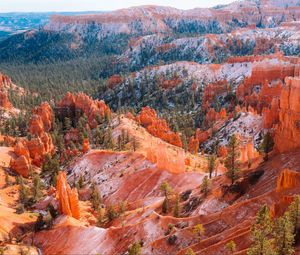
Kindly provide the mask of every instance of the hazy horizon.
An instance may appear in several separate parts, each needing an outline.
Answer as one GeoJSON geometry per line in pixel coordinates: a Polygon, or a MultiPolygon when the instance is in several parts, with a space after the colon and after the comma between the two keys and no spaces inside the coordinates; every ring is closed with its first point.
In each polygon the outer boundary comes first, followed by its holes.
{"type": "Polygon", "coordinates": [[[227,4],[235,1],[233,0],[204,0],[200,1],[190,0],[183,1],[155,0],[114,0],[103,2],[105,1],[93,0],[85,0],[84,2],[81,0],[73,0],[71,7],[69,1],[69,0],[11,0],[0,3],[0,13],[23,12],[83,12],[110,11],[125,8],[136,6],[147,5],[151,5],[168,6],[176,8],[185,10],[199,7],[200,8],[211,7],[222,4],[227,4]]]}

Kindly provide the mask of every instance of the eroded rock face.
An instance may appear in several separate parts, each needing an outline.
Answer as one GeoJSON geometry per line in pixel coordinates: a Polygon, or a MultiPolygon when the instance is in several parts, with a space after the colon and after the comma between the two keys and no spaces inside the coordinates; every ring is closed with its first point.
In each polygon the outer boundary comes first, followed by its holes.
{"type": "Polygon", "coordinates": [[[66,173],[61,171],[57,177],[57,184],[56,188],[57,192],[57,198],[59,202],[59,209],[61,214],[67,215],[73,217],[77,219],[80,219],[80,214],[78,197],[78,193],[76,188],[71,189],[66,179],[66,173]]]}
{"type": "Polygon", "coordinates": [[[238,87],[237,92],[237,97],[244,102],[245,106],[251,106],[260,113],[262,112],[263,108],[269,108],[273,100],[280,97],[281,92],[283,87],[283,82],[285,78],[290,76],[293,77],[298,74],[299,64],[295,63],[289,59],[285,58],[282,60],[277,60],[278,63],[271,62],[271,60],[267,61],[266,60],[255,64],[255,66],[253,67],[251,76],[246,78],[244,82],[238,87]]]}
{"type": "Polygon", "coordinates": [[[255,148],[253,142],[249,142],[240,146],[240,162],[243,163],[250,162],[255,159],[259,157],[259,153],[255,148]]]}
{"type": "Polygon", "coordinates": [[[40,105],[40,106],[33,109],[33,114],[39,117],[41,122],[42,122],[44,132],[48,132],[51,130],[53,122],[53,112],[51,106],[46,102],[45,102],[40,105]]]}
{"type": "Polygon", "coordinates": [[[82,151],[83,153],[87,153],[90,149],[90,144],[88,138],[85,138],[83,142],[82,151]]]}
{"type": "Polygon", "coordinates": [[[272,101],[271,106],[270,108],[265,107],[262,112],[263,118],[263,125],[265,129],[270,129],[274,126],[273,125],[278,123],[279,119],[279,100],[278,98],[274,98],[272,101]]]}
{"type": "Polygon", "coordinates": [[[15,172],[22,176],[26,178],[29,176],[30,168],[30,163],[26,156],[23,155],[19,157],[15,160],[12,160],[10,166],[15,172]]]}
{"type": "Polygon", "coordinates": [[[10,102],[7,94],[3,92],[0,91],[0,107],[7,109],[11,109],[12,107],[12,106],[11,102],[10,102]]]}
{"type": "Polygon", "coordinates": [[[10,167],[18,173],[22,172],[22,176],[28,177],[31,164],[40,167],[42,164],[47,153],[48,154],[52,154],[55,149],[50,133],[46,133],[51,130],[53,121],[53,113],[51,108],[48,103],[42,103],[40,106],[33,109],[33,114],[29,122],[29,133],[34,137],[29,140],[24,138],[17,142],[17,143],[14,147],[14,151],[18,158],[11,161],[10,167]],[[24,157],[27,159],[20,172],[20,162],[24,162],[24,157]]]}
{"type": "Polygon", "coordinates": [[[156,112],[155,110],[150,108],[151,107],[144,107],[136,118],[136,119],[140,124],[146,128],[149,133],[156,137],[160,138],[165,141],[173,145],[180,147],[182,147],[182,142],[180,137],[179,134],[171,131],[166,121],[158,117],[156,112]]]}
{"type": "Polygon", "coordinates": [[[297,187],[299,187],[300,183],[300,174],[297,172],[292,171],[288,169],[284,169],[281,173],[277,180],[277,184],[276,191],[279,192],[286,189],[297,187]]]}
{"type": "Polygon", "coordinates": [[[285,86],[281,93],[280,99],[279,122],[275,132],[275,148],[281,153],[295,150],[300,148],[300,78],[287,78],[285,81],[285,86]]]}
{"type": "Polygon", "coordinates": [[[114,75],[112,76],[108,79],[107,86],[112,89],[117,86],[121,84],[122,84],[123,80],[121,76],[119,75],[114,75]]]}
{"type": "Polygon", "coordinates": [[[96,100],[92,100],[90,97],[83,93],[73,94],[69,92],[68,92],[62,100],[57,104],[58,106],[58,111],[62,113],[65,112],[72,113],[74,116],[71,117],[76,117],[75,115],[79,113],[79,114],[83,113],[87,116],[89,124],[92,128],[96,127],[98,123],[97,122],[97,118],[102,118],[102,119],[106,116],[110,116],[111,112],[108,106],[102,101],[96,100]]]}

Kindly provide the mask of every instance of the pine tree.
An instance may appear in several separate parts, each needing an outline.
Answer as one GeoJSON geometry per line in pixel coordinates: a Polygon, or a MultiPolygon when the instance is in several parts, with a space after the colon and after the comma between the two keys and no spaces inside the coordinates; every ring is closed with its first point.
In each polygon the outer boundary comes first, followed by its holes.
{"type": "Polygon", "coordinates": [[[64,120],[64,128],[66,131],[70,130],[72,126],[72,122],[70,118],[66,117],[64,120]]]}
{"type": "Polygon", "coordinates": [[[128,255],[141,255],[142,253],[142,247],[140,243],[141,242],[136,242],[130,246],[128,250],[128,255]]]}
{"type": "Polygon", "coordinates": [[[166,214],[167,212],[168,214],[169,208],[169,200],[166,198],[165,198],[162,204],[162,213],[166,214]]]}
{"type": "Polygon", "coordinates": [[[252,228],[251,232],[253,240],[254,241],[252,245],[248,250],[247,255],[275,255],[274,247],[273,242],[274,240],[269,237],[272,233],[273,229],[273,225],[270,214],[269,208],[265,204],[259,211],[256,218],[256,221],[252,228]]]}
{"type": "Polygon", "coordinates": [[[190,248],[188,248],[185,254],[186,255],[196,255],[194,251],[190,248]]]}
{"type": "Polygon", "coordinates": [[[57,174],[59,172],[60,168],[60,164],[58,159],[57,156],[53,156],[53,157],[49,154],[47,154],[45,158],[45,160],[42,166],[42,172],[45,173],[57,174]]]}
{"type": "Polygon", "coordinates": [[[11,185],[11,181],[10,180],[9,175],[5,170],[5,186],[8,187],[11,185]]]}
{"type": "Polygon", "coordinates": [[[293,232],[295,235],[295,236],[299,235],[300,225],[300,195],[297,195],[294,200],[289,207],[287,211],[288,211],[290,218],[290,220],[293,226],[293,232]]]}
{"type": "Polygon", "coordinates": [[[19,194],[20,202],[26,206],[29,204],[30,197],[31,193],[30,195],[30,190],[28,186],[26,185],[25,184],[23,178],[20,176],[18,180],[19,188],[19,194]]]}
{"type": "Polygon", "coordinates": [[[227,171],[226,175],[231,181],[232,186],[239,177],[238,158],[239,154],[238,149],[238,141],[235,135],[233,135],[230,139],[228,147],[228,155],[225,162],[225,167],[226,165],[227,171]]]}
{"type": "Polygon", "coordinates": [[[294,250],[293,245],[295,241],[294,235],[293,232],[294,230],[292,222],[290,220],[290,216],[288,212],[286,212],[285,215],[277,219],[275,223],[274,232],[275,245],[276,255],[290,255],[294,254],[294,250]]]}
{"type": "Polygon", "coordinates": [[[226,249],[231,253],[229,254],[234,254],[234,253],[236,250],[236,243],[232,240],[226,244],[226,249]]]}
{"type": "Polygon", "coordinates": [[[42,186],[41,179],[39,175],[37,175],[34,177],[33,184],[33,197],[35,201],[38,201],[42,196],[42,186]]]}
{"type": "Polygon", "coordinates": [[[162,183],[160,187],[160,189],[166,198],[168,198],[168,197],[173,191],[172,187],[171,187],[167,181],[166,181],[162,183]]]}
{"type": "Polygon", "coordinates": [[[202,224],[198,224],[193,227],[193,232],[196,236],[199,240],[201,236],[205,234],[205,229],[203,225],[202,224]]]}
{"type": "Polygon", "coordinates": [[[212,154],[214,155],[209,155],[208,160],[208,167],[209,177],[211,180],[212,176],[212,175],[215,169],[216,159],[217,159],[216,155],[212,154]]]}
{"type": "Polygon", "coordinates": [[[99,209],[102,202],[101,196],[100,195],[96,187],[95,183],[92,183],[91,188],[91,202],[94,209],[94,210],[98,210],[99,209]]]}
{"type": "Polygon", "coordinates": [[[267,132],[264,136],[262,143],[260,145],[260,151],[264,153],[265,157],[264,155],[264,160],[266,161],[268,160],[268,156],[269,152],[271,152],[273,149],[274,145],[274,141],[272,136],[270,132],[267,132]]]}
{"type": "Polygon", "coordinates": [[[204,193],[205,196],[207,196],[209,191],[209,180],[207,176],[206,175],[203,179],[202,183],[200,189],[201,187],[201,192],[204,193]]]}
{"type": "Polygon", "coordinates": [[[177,218],[180,216],[180,199],[178,194],[177,193],[175,200],[175,202],[173,210],[173,216],[177,218]]]}
{"type": "Polygon", "coordinates": [[[114,207],[111,205],[109,205],[107,209],[107,217],[109,221],[111,221],[119,217],[118,213],[116,212],[114,207]]]}

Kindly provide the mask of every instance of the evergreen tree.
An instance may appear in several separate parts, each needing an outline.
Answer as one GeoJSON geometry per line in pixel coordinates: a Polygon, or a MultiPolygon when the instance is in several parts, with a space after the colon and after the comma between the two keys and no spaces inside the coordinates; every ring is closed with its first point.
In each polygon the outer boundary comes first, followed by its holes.
{"type": "Polygon", "coordinates": [[[275,245],[276,255],[290,255],[294,254],[294,250],[293,246],[295,239],[294,241],[294,236],[293,232],[294,230],[292,222],[290,220],[290,216],[288,212],[286,212],[285,215],[277,219],[275,223],[274,232],[275,245]]]}
{"type": "Polygon", "coordinates": [[[109,221],[111,221],[119,217],[119,216],[115,209],[112,205],[109,205],[107,209],[107,217],[109,221]]]}
{"type": "Polygon", "coordinates": [[[166,181],[162,183],[160,187],[160,189],[166,198],[168,198],[168,197],[173,191],[172,187],[171,187],[167,181],[166,181]]]}
{"type": "Polygon", "coordinates": [[[177,193],[175,200],[175,202],[173,210],[173,216],[177,218],[180,217],[180,199],[178,194],[177,193]]]}
{"type": "Polygon", "coordinates": [[[141,242],[136,242],[130,246],[128,250],[128,255],[141,255],[142,253],[142,247],[140,243],[141,242]]]}
{"type": "Polygon", "coordinates": [[[214,155],[209,155],[208,160],[208,167],[209,177],[211,180],[212,176],[212,175],[215,169],[216,161],[217,158],[216,155],[212,154],[214,155]]]}
{"type": "Polygon", "coordinates": [[[256,218],[256,221],[251,231],[253,242],[252,246],[248,249],[247,255],[276,255],[274,248],[274,240],[269,237],[271,236],[273,229],[273,225],[270,214],[269,208],[265,205],[259,210],[259,211],[256,218]]]}
{"type": "Polygon", "coordinates": [[[185,254],[186,255],[196,255],[194,251],[190,248],[188,248],[185,254]]]}
{"type": "Polygon", "coordinates": [[[225,167],[226,165],[227,171],[226,175],[231,181],[232,186],[239,177],[238,158],[239,154],[238,149],[238,141],[236,136],[234,134],[230,139],[228,147],[228,155],[225,162],[225,167]]]}
{"type": "Polygon", "coordinates": [[[8,187],[11,185],[11,181],[10,180],[9,175],[5,170],[5,186],[8,187]]]}
{"type": "Polygon", "coordinates": [[[264,153],[264,160],[267,161],[268,159],[268,157],[269,151],[270,153],[273,149],[274,145],[274,141],[272,136],[270,132],[268,132],[264,135],[262,143],[260,145],[260,151],[264,153]]]}
{"type": "Polygon", "coordinates": [[[64,120],[64,127],[65,131],[67,131],[71,129],[72,127],[72,122],[70,118],[66,117],[64,120]]]}
{"type": "Polygon", "coordinates": [[[291,204],[288,209],[289,217],[290,215],[290,220],[293,226],[293,232],[297,238],[298,234],[299,236],[300,224],[300,195],[297,195],[294,200],[291,204]]]}
{"type": "Polygon", "coordinates": [[[91,188],[91,202],[94,209],[94,210],[98,210],[99,209],[102,202],[101,196],[100,195],[96,187],[95,183],[92,183],[91,188]]]}
{"type": "Polygon", "coordinates": [[[201,192],[204,193],[205,196],[207,196],[209,191],[209,180],[207,176],[206,175],[203,179],[201,186],[201,192]]]}
{"type": "Polygon", "coordinates": [[[29,187],[25,184],[23,179],[21,175],[18,179],[19,189],[19,196],[20,202],[26,206],[30,205],[29,204],[30,198],[30,191],[29,187]]]}
{"type": "Polygon", "coordinates": [[[193,232],[196,236],[199,240],[201,236],[205,234],[205,229],[203,225],[202,224],[198,224],[193,227],[193,232]]]}
{"type": "Polygon", "coordinates": [[[234,254],[234,253],[236,250],[236,243],[232,240],[226,244],[226,249],[231,253],[229,254],[234,254]]]}
{"type": "Polygon", "coordinates": [[[43,194],[42,193],[42,186],[41,179],[39,175],[35,175],[34,179],[33,180],[33,197],[35,201],[37,201],[41,198],[43,194]]]}
{"type": "Polygon", "coordinates": [[[56,155],[52,157],[50,154],[47,154],[45,158],[44,162],[42,166],[42,172],[45,173],[57,174],[59,172],[60,168],[60,164],[58,159],[56,155]]]}

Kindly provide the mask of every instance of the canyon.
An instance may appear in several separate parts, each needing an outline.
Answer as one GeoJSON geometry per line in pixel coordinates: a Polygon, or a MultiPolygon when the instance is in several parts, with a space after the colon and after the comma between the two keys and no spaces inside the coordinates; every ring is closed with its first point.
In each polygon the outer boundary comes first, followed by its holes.
{"type": "MultiPolygon", "coordinates": [[[[255,235],[263,208],[269,212],[272,231],[276,231],[280,220],[284,219],[293,224],[289,211],[299,200],[300,168],[300,6],[297,0],[247,0],[207,9],[180,10],[171,7],[141,6],[109,12],[78,15],[53,15],[44,27],[12,36],[0,43],[0,67],[16,76],[0,75],[0,254],[29,254],[176,255],[247,255],[258,241],[255,235]],[[88,67],[94,70],[84,74],[85,78],[75,87],[76,77],[66,76],[66,81],[58,84],[41,71],[43,65],[48,66],[55,75],[62,76],[59,70],[63,65],[69,74],[88,67]],[[16,83],[22,77],[21,63],[40,71],[29,73],[36,77],[36,84],[29,86],[26,82],[16,83]],[[41,76],[49,80],[50,97],[46,92],[41,76]],[[101,66],[90,61],[98,58],[105,63],[101,66]],[[86,66],[79,65],[84,58],[86,66]],[[21,67],[17,72],[13,66],[21,67]],[[93,89],[84,91],[89,85],[93,89]]],[[[299,226],[295,225],[290,250],[286,255],[300,254],[299,226]]],[[[265,237],[265,242],[270,242],[269,250],[278,249],[273,232],[265,237]]]]}

